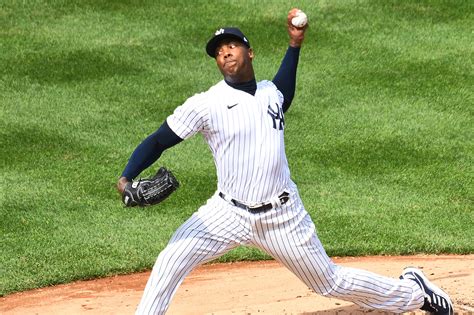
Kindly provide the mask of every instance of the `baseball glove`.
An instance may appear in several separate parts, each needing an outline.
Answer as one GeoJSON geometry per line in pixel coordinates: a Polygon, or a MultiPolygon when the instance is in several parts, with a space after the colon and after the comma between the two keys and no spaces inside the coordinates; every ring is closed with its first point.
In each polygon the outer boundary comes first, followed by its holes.
{"type": "Polygon", "coordinates": [[[172,173],[162,166],[153,177],[127,183],[122,195],[122,200],[126,207],[133,207],[138,206],[142,207],[154,205],[160,203],[173,193],[179,186],[179,183],[172,173]]]}

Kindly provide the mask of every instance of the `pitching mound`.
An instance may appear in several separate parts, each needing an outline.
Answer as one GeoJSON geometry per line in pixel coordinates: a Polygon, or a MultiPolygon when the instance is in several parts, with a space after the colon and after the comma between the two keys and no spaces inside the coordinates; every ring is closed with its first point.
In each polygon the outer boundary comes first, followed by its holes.
{"type": "MultiPolygon", "coordinates": [[[[274,261],[207,265],[200,267],[188,276],[180,287],[167,314],[305,314],[358,314],[365,313],[362,309],[350,303],[335,299],[321,297],[313,293],[289,271],[274,261]]],[[[69,315],[80,314],[133,314],[136,306],[139,301],[149,273],[140,273],[131,275],[79,282],[9,295],[0,299],[0,314],[65,314],[69,315]]],[[[460,314],[474,314],[474,255],[458,256],[442,256],[365,257],[357,258],[334,258],[335,262],[342,265],[360,268],[397,278],[404,267],[410,265],[422,268],[428,277],[449,293],[455,305],[455,311],[460,314]]],[[[370,311],[371,314],[388,314],[384,312],[370,311]]]]}

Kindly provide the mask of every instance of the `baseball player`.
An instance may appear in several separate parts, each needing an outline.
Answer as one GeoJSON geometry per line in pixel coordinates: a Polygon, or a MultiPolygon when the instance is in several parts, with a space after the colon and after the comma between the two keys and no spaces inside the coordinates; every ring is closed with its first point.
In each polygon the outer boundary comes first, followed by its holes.
{"type": "Polygon", "coordinates": [[[240,245],[254,246],[266,252],[284,265],[316,293],[349,301],[365,308],[399,312],[421,309],[437,314],[453,314],[453,307],[448,295],[428,280],[418,268],[406,268],[399,279],[389,278],[366,271],[335,265],[327,255],[317,236],[314,224],[304,207],[295,184],[291,179],[284,145],[285,113],[291,105],[295,91],[296,73],[300,50],[308,26],[296,27],[290,23],[298,11],[293,8],[288,14],[289,46],[278,71],[272,81],[256,81],[253,66],[254,52],[247,37],[237,28],[219,28],[206,45],[206,53],[214,59],[224,79],[205,92],[196,94],[188,99],[171,114],[156,132],[152,134],[135,149],[118,183],[118,191],[123,192],[125,186],[160,157],[163,151],[200,132],[207,142],[213,155],[218,177],[217,190],[174,234],[166,247],[158,256],[135,314],[164,314],[183,279],[197,266],[214,259],[240,245]]]}

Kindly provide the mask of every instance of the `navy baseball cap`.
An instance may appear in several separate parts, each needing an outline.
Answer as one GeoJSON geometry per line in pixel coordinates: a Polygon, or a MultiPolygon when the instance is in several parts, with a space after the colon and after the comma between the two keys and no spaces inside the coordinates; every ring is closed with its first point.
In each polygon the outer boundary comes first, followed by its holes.
{"type": "Polygon", "coordinates": [[[207,54],[213,58],[216,58],[215,52],[219,43],[222,39],[229,38],[233,38],[238,40],[250,48],[250,44],[248,40],[244,34],[238,28],[230,27],[221,28],[216,31],[213,36],[208,42],[206,46],[206,50],[207,54]]]}

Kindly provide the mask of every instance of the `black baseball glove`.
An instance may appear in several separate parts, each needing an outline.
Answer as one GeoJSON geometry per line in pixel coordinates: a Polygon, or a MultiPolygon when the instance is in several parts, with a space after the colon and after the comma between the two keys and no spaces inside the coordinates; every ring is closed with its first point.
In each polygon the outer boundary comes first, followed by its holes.
{"type": "Polygon", "coordinates": [[[141,179],[137,181],[127,183],[122,195],[122,200],[126,207],[133,207],[138,206],[143,207],[158,204],[164,200],[179,187],[179,183],[172,173],[162,166],[152,178],[141,179]]]}

